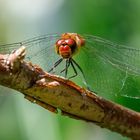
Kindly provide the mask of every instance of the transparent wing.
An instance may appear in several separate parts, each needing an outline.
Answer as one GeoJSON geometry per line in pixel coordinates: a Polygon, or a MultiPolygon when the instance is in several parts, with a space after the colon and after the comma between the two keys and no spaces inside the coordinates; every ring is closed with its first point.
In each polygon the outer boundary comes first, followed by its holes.
{"type": "MultiPolygon", "coordinates": [[[[140,93],[139,88],[135,86],[140,84],[139,78],[140,72],[140,50],[135,48],[131,48],[124,46],[115,44],[111,42],[98,37],[93,36],[89,35],[84,35],[86,42],[86,46],[82,47],[78,54],[73,57],[82,69],[85,75],[87,82],[91,89],[99,94],[106,96],[110,93],[119,95],[128,96],[134,98],[140,98],[140,93]],[[136,89],[132,94],[131,87],[136,89]],[[130,76],[133,75],[133,77],[130,76]]],[[[55,42],[61,37],[57,33],[52,35],[48,35],[42,36],[21,42],[17,43],[4,45],[0,45],[0,53],[9,53],[13,50],[18,48],[22,45],[26,46],[27,52],[26,59],[31,61],[35,64],[41,66],[44,70],[48,71],[53,67],[54,63],[60,59],[60,56],[56,54],[54,46],[55,42]]],[[[64,61],[54,70],[55,74],[61,75],[63,76],[62,70],[65,69],[65,61],[64,61]]],[[[77,81],[81,81],[80,85],[83,85],[83,81],[82,81],[80,76],[78,76],[73,80],[77,81]]],[[[73,69],[69,67],[69,71],[68,75],[73,75],[73,69]]]]}
{"type": "MultiPolygon", "coordinates": [[[[56,34],[51,34],[53,35],[45,35],[30,39],[22,42],[10,44],[2,45],[0,45],[0,52],[3,53],[9,53],[13,50],[18,48],[23,45],[24,47],[25,45],[27,53],[26,58],[28,61],[32,61],[33,63],[38,65],[42,68],[47,71],[51,68],[53,67],[54,63],[60,59],[60,56],[56,54],[55,50],[55,46],[54,46],[56,41],[60,38],[60,35],[56,34]]],[[[57,74],[58,69],[56,69],[55,73],[57,74]]]]}
{"type": "Polygon", "coordinates": [[[124,71],[127,71],[132,74],[136,75],[140,75],[140,49],[131,47],[123,46],[125,45],[120,45],[116,44],[104,39],[97,37],[89,35],[85,35],[85,37],[88,43],[93,48],[95,52],[117,68],[118,68],[124,71]]]}
{"type": "Polygon", "coordinates": [[[125,46],[116,44],[101,38],[89,35],[83,35],[86,40],[86,46],[83,46],[80,51],[74,58],[84,71],[87,82],[92,90],[96,92],[105,96],[109,95],[108,94],[108,93],[112,93],[114,95],[119,95],[128,96],[134,98],[140,98],[140,92],[136,86],[136,84],[137,86],[139,81],[138,81],[140,74],[140,49],[132,48],[125,46]],[[129,88],[132,88],[132,85],[136,90],[132,92],[133,91],[129,88]],[[131,87],[130,85],[130,80],[131,82],[131,87]]]}

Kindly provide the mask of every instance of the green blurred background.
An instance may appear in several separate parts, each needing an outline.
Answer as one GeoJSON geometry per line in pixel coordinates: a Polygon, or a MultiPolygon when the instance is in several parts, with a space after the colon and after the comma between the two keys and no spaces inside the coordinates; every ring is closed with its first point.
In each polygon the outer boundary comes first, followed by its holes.
{"type": "MultiPolygon", "coordinates": [[[[139,38],[140,38],[140,0],[88,0],[84,1],[80,0],[35,0],[23,0],[25,1],[17,0],[0,0],[0,43],[16,42],[30,38],[42,34],[51,33],[74,32],[92,34],[123,44],[139,47],[140,42],[139,38]]],[[[128,138],[125,138],[120,135],[101,128],[90,123],[79,121],[58,115],[53,114],[40,107],[29,102],[25,100],[21,94],[16,94],[19,93],[7,88],[0,87],[0,140],[69,140],[112,140],[128,140],[128,138]]],[[[121,97],[113,97],[112,100],[140,112],[140,100],[121,97]]],[[[131,93],[136,92],[137,83],[131,87],[131,93]]]]}

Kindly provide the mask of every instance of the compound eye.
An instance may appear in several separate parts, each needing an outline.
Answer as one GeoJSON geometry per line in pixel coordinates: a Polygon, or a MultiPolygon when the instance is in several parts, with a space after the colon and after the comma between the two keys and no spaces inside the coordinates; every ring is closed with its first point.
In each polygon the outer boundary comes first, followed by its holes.
{"type": "Polygon", "coordinates": [[[63,39],[59,39],[56,43],[57,48],[58,47],[65,44],[65,40],[63,39]]]}
{"type": "Polygon", "coordinates": [[[71,46],[76,45],[76,44],[75,40],[71,39],[66,39],[65,41],[67,45],[71,46]]]}

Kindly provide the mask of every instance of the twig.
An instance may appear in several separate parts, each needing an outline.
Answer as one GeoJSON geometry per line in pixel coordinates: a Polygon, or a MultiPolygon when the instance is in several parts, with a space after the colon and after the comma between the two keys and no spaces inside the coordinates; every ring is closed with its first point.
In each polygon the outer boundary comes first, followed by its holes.
{"type": "Polygon", "coordinates": [[[92,122],[100,126],[111,130],[119,133],[123,135],[131,138],[135,140],[140,140],[140,114],[115,103],[106,100],[98,96],[92,92],[81,88],[72,82],[57,76],[51,75],[45,72],[37,66],[23,60],[25,55],[25,47],[22,47],[15,51],[10,54],[0,55],[0,84],[4,86],[9,87],[18,91],[24,94],[25,98],[53,112],[57,113],[57,109],[61,110],[63,115],[66,115],[77,119],[81,119],[87,121],[92,122]]]}

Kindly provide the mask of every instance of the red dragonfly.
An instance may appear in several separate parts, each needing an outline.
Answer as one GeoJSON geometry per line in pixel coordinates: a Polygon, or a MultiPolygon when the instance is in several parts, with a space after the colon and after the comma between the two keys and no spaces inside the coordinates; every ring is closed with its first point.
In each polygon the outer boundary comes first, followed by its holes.
{"type": "Polygon", "coordinates": [[[25,46],[27,50],[27,54],[26,59],[30,60],[34,63],[38,64],[40,66],[45,70],[51,73],[55,73],[55,74],[63,76],[78,82],[79,85],[84,86],[83,83],[87,86],[86,87],[100,94],[104,95],[110,93],[114,95],[118,95],[125,96],[132,98],[140,98],[140,93],[139,89],[135,94],[130,92],[132,87],[134,84],[133,80],[130,81],[131,78],[137,80],[140,75],[140,49],[117,44],[96,36],[90,35],[80,35],[76,33],[66,33],[62,34],[57,34],[45,35],[34,38],[21,42],[3,45],[0,45],[0,53],[9,53],[13,50],[18,48],[21,46],[25,46]]]}

